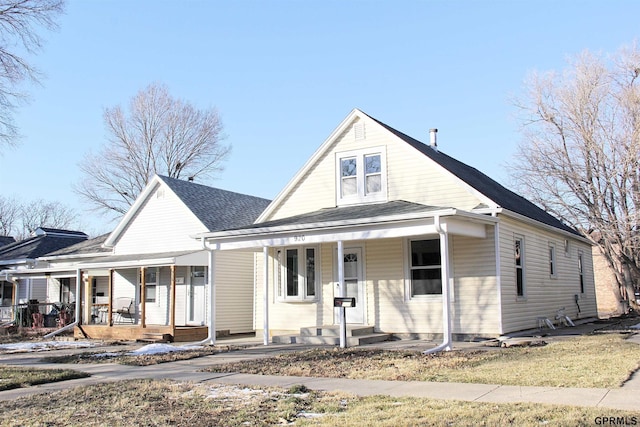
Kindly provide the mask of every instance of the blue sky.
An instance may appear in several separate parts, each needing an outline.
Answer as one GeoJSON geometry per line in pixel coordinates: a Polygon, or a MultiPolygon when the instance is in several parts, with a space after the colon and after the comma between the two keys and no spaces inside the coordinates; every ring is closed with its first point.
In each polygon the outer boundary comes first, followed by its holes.
{"type": "Polygon", "coordinates": [[[28,88],[33,102],[17,111],[16,120],[24,137],[19,147],[0,152],[0,194],[25,201],[37,199],[67,203],[81,213],[81,227],[92,236],[114,227],[87,210],[88,206],[71,189],[81,178],[78,165],[87,150],[97,151],[107,139],[102,118],[103,108],[127,104],[131,97],[152,82],[165,83],[172,94],[202,108],[216,107],[221,115],[232,154],[219,178],[204,184],[273,199],[325,139],[354,107],[415,138],[428,142],[428,129],[437,127],[440,150],[480,170],[504,184],[508,184],[507,164],[513,157],[517,143],[521,138],[510,98],[522,92],[522,83],[530,71],[562,70],[568,57],[587,49],[596,52],[611,52],[639,38],[640,1],[347,1],[262,1],[70,0],[57,32],[46,34],[47,44],[32,61],[45,75],[41,86],[28,88]]]}

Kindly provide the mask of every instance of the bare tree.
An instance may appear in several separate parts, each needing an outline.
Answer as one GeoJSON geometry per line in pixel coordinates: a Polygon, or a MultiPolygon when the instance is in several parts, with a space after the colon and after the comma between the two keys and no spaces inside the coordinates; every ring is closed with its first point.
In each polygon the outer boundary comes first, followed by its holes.
{"type": "Polygon", "coordinates": [[[26,238],[39,227],[45,227],[61,229],[68,229],[72,227],[77,223],[78,215],[73,209],[66,206],[59,202],[50,202],[39,200],[28,202],[22,202],[14,198],[6,198],[0,195],[0,235],[11,236],[18,240],[22,240],[26,238]]]}
{"type": "Polygon", "coordinates": [[[525,137],[511,166],[511,175],[520,189],[542,207],[576,228],[593,241],[616,276],[618,297],[633,303],[634,288],[640,283],[640,94],[640,52],[635,44],[608,56],[585,52],[575,57],[563,73],[533,74],[526,84],[527,94],[515,102],[522,115],[523,133],[525,137]]]}
{"type": "Polygon", "coordinates": [[[70,208],[59,202],[48,202],[41,200],[37,200],[30,203],[23,204],[21,208],[21,214],[22,230],[18,237],[21,239],[25,238],[40,227],[45,227],[59,229],[66,229],[70,228],[77,218],[77,214],[70,208]]]}
{"type": "Polygon", "coordinates": [[[125,213],[154,174],[177,178],[203,178],[212,176],[223,169],[222,164],[230,152],[230,146],[223,145],[222,123],[216,109],[199,110],[189,103],[171,96],[166,86],[158,84],[151,84],[131,99],[128,111],[124,111],[120,106],[104,109],[104,120],[109,136],[108,142],[99,153],[86,155],[80,167],[85,179],[74,189],[90,202],[94,210],[104,213],[125,213]]]}
{"type": "Polygon", "coordinates": [[[6,198],[0,195],[0,236],[10,236],[15,237],[17,229],[17,226],[20,214],[21,208],[20,204],[14,198],[6,198]]]}
{"type": "Polygon", "coordinates": [[[38,71],[19,53],[34,54],[42,48],[43,40],[39,27],[51,30],[58,28],[55,19],[64,11],[64,0],[0,0],[0,146],[14,144],[17,136],[17,130],[13,120],[13,113],[18,105],[26,99],[26,95],[18,87],[23,83],[29,81],[35,83],[39,82],[40,77],[38,71]]]}

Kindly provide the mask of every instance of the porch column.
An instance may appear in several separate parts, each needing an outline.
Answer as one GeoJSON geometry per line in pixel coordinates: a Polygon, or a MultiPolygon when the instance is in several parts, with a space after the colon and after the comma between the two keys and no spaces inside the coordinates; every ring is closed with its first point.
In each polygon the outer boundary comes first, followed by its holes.
{"type": "Polygon", "coordinates": [[[146,267],[140,267],[141,283],[140,300],[141,304],[140,323],[141,328],[146,328],[146,302],[145,304],[146,298],[146,267]]]}
{"type": "Polygon", "coordinates": [[[264,288],[263,293],[263,312],[264,310],[263,319],[263,343],[265,346],[269,344],[269,303],[268,292],[269,286],[268,263],[269,265],[268,258],[269,254],[268,251],[268,247],[264,246],[263,249],[263,256],[264,260],[263,275],[264,288]]]}
{"type": "Polygon", "coordinates": [[[108,297],[108,314],[107,323],[109,326],[113,326],[113,312],[112,314],[113,306],[112,296],[113,294],[113,278],[114,270],[110,268],[108,276],[108,291],[107,289],[108,297]]]}
{"type": "Polygon", "coordinates": [[[216,338],[215,321],[216,310],[215,307],[216,298],[215,297],[215,268],[216,258],[214,250],[209,250],[208,280],[209,284],[209,339],[211,345],[215,345],[216,338]]]}
{"type": "Polygon", "coordinates": [[[91,324],[92,306],[92,286],[91,280],[92,282],[92,277],[88,275],[86,283],[84,281],[84,305],[83,320],[83,324],[91,324]]]}
{"type": "MultiPolygon", "coordinates": [[[[344,284],[344,250],[343,241],[337,241],[338,274],[338,278],[339,290],[340,297],[346,297],[346,288],[344,284]]],[[[340,312],[339,316],[340,322],[340,348],[346,348],[346,314],[344,308],[340,308],[340,312]]]]}
{"type": "Polygon", "coordinates": [[[441,258],[441,278],[443,295],[442,293],[443,315],[443,343],[445,343],[444,350],[447,351],[451,350],[452,337],[451,336],[451,324],[450,301],[450,269],[449,246],[449,237],[447,231],[441,231],[440,234],[441,258]]]}
{"type": "Polygon", "coordinates": [[[171,264],[170,269],[171,274],[170,285],[171,289],[170,290],[170,326],[173,331],[175,328],[175,318],[176,302],[175,304],[176,296],[176,266],[171,264]]]}
{"type": "Polygon", "coordinates": [[[81,299],[82,293],[81,294],[82,287],[81,289],[82,281],[82,271],[79,269],[77,269],[76,274],[76,285],[75,318],[75,323],[81,324],[81,299]]]}

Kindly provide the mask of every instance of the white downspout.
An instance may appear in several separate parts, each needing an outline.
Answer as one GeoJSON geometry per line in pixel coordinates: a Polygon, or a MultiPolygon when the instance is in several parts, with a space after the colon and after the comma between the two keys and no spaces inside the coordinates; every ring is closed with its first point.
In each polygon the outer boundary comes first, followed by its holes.
{"type": "Polygon", "coordinates": [[[269,300],[268,296],[269,282],[268,267],[269,263],[268,254],[268,247],[263,247],[264,266],[263,279],[264,283],[263,308],[264,313],[263,316],[263,343],[266,347],[269,343],[269,300]]]}
{"type": "Polygon", "coordinates": [[[202,340],[199,344],[206,344],[215,345],[216,336],[215,327],[215,313],[216,315],[215,305],[216,301],[215,296],[215,249],[208,246],[204,238],[202,238],[202,243],[203,249],[207,250],[209,255],[208,260],[208,274],[209,296],[209,314],[208,335],[206,339],[202,340]]]}
{"type": "MultiPolygon", "coordinates": [[[[498,307],[498,332],[503,335],[503,327],[502,304],[502,299],[501,276],[501,262],[500,239],[500,231],[499,222],[495,222],[495,234],[494,238],[495,242],[496,272],[497,301],[498,307]]],[[[497,217],[495,211],[491,216],[497,217]]]]}
{"type": "MultiPolygon", "coordinates": [[[[63,327],[48,334],[42,337],[46,339],[53,337],[58,334],[65,331],[71,329],[80,324],[81,312],[81,299],[82,273],[80,269],[77,269],[76,274],[76,285],[75,318],[74,322],[70,323],[70,324],[63,327]]],[[[90,296],[86,296],[87,298],[90,296]]]]}
{"type": "Polygon", "coordinates": [[[440,221],[440,216],[436,215],[434,218],[434,226],[440,237],[441,255],[441,277],[443,292],[442,297],[443,309],[443,341],[439,346],[422,352],[425,354],[435,353],[443,350],[449,352],[452,348],[451,324],[450,307],[450,270],[448,233],[442,227],[440,221]]]}

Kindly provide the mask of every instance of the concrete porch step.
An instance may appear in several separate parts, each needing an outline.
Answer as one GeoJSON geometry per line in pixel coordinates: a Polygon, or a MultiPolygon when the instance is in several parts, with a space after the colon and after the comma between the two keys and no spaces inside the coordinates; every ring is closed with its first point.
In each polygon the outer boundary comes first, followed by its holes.
{"type": "Polygon", "coordinates": [[[144,333],[140,338],[136,339],[137,342],[154,343],[166,343],[173,342],[173,338],[171,334],[155,333],[144,333]]]}
{"type": "MultiPolygon", "coordinates": [[[[340,345],[340,327],[337,325],[330,325],[326,326],[302,327],[299,335],[281,335],[272,337],[272,342],[279,344],[293,344],[297,343],[301,344],[322,345],[340,345]]],[[[347,339],[346,343],[349,347],[369,344],[377,342],[387,341],[391,338],[391,334],[379,333],[374,332],[374,326],[355,326],[351,325],[347,327],[347,339]]]]}

